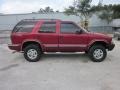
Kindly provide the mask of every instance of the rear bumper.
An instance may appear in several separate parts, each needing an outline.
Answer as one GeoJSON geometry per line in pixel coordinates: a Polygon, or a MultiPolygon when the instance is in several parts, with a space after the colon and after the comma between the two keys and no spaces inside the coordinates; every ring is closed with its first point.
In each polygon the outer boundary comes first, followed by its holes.
{"type": "Polygon", "coordinates": [[[115,45],[114,43],[110,43],[112,44],[108,45],[108,50],[111,51],[114,49],[115,45]]]}
{"type": "Polygon", "coordinates": [[[10,44],[8,45],[9,49],[19,51],[21,50],[21,45],[19,44],[10,44]]]}

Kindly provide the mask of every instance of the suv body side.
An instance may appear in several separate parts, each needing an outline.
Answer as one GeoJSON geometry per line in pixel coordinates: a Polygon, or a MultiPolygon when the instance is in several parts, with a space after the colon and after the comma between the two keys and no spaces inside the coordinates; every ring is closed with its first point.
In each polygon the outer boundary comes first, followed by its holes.
{"type": "MultiPolygon", "coordinates": [[[[78,52],[87,51],[91,45],[92,45],[96,42],[103,42],[108,46],[107,48],[111,47],[112,43],[111,42],[112,38],[107,37],[104,35],[97,34],[93,34],[88,32],[76,33],[76,31],[73,33],[66,32],[61,32],[62,30],[62,23],[65,24],[73,24],[73,26],[67,26],[70,27],[75,28],[74,26],[78,27],[79,31],[81,28],[79,27],[74,23],[70,21],[65,21],[55,20],[51,21],[39,20],[34,23],[34,27],[33,27],[31,32],[12,32],[11,36],[12,44],[13,45],[9,45],[9,48],[13,50],[19,51],[23,51],[23,47],[25,43],[32,42],[36,42],[40,44],[40,48],[41,47],[43,52],[78,52]],[[55,32],[41,32],[41,27],[45,24],[43,23],[48,22],[56,24],[52,26],[56,27],[55,28],[55,32]]],[[[64,27],[66,25],[63,25],[63,31],[67,27],[64,27]]]]}

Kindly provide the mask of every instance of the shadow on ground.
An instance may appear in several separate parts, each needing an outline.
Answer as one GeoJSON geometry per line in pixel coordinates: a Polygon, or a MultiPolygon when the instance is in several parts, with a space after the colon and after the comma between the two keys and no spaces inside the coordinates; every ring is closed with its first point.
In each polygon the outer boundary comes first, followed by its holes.
{"type": "MultiPolygon", "coordinates": [[[[79,53],[62,53],[58,54],[54,53],[51,53],[47,54],[43,54],[39,62],[50,61],[79,61],[84,63],[88,63],[87,62],[91,60],[89,59],[87,54],[81,53],[83,54],[79,53]]],[[[17,53],[15,56],[14,54],[15,58],[14,56],[14,61],[22,61],[22,62],[26,61],[22,53],[21,54],[17,53]]]]}
{"type": "Polygon", "coordinates": [[[67,61],[65,60],[69,61],[67,60],[72,61],[78,60],[83,62],[86,63],[89,61],[88,55],[83,53],[82,54],[80,53],[69,53],[71,54],[67,53],[62,53],[58,54],[54,53],[56,54],[52,53],[50,54],[43,54],[40,61],[49,60],[60,60],[67,61]]]}

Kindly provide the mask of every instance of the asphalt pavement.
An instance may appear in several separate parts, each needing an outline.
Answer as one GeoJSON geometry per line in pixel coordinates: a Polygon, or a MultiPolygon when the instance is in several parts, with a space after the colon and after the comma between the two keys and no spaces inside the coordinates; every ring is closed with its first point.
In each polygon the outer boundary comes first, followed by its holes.
{"type": "Polygon", "coordinates": [[[58,53],[56,54],[52,53],[43,55],[40,61],[38,62],[33,63],[27,62],[24,58],[22,53],[11,53],[14,51],[9,50],[6,44],[10,42],[9,38],[4,38],[1,40],[3,40],[1,44],[0,45],[0,90],[120,90],[120,41],[115,41],[116,46],[114,50],[108,53],[106,60],[100,63],[96,63],[91,61],[86,54],[82,53],[66,53],[62,54],[58,53]]]}

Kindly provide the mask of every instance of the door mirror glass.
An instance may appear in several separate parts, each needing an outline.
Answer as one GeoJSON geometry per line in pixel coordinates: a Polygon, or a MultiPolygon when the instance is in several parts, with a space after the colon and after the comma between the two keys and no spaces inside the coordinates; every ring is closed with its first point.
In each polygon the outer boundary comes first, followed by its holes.
{"type": "Polygon", "coordinates": [[[82,32],[82,30],[78,30],[77,29],[76,34],[81,34],[82,32]]]}

